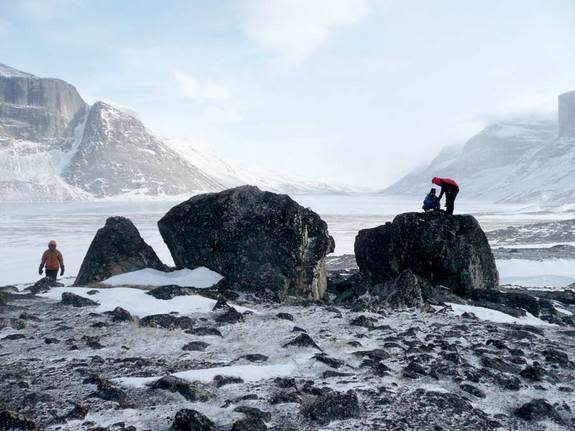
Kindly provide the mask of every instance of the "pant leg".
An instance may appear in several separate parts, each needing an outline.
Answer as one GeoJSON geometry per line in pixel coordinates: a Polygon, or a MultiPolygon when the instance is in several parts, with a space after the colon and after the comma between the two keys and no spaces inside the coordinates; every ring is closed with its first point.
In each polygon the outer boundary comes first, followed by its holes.
{"type": "Polygon", "coordinates": [[[45,269],[46,277],[53,279],[51,280],[56,280],[57,278],[58,272],[57,268],[56,270],[45,269]]]}
{"type": "Polygon", "coordinates": [[[447,192],[446,195],[446,212],[451,215],[453,214],[454,210],[454,202],[456,198],[459,191],[460,190],[456,190],[456,191],[447,192]]]}
{"type": "Polygon", "coordinates": [[[455,194],[452,192],[446,192],[446,213],[452,215],[454,211],[454,206],[455,194]]]}

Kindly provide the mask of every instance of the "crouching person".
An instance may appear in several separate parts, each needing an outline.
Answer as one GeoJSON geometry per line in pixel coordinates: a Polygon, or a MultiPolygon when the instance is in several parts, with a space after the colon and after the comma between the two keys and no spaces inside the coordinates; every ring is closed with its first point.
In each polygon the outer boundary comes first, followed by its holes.
{"type": "Polygon", "coordinates": [[[48,249],[43,253],[39,270],[39,274],[42,275],[45,266],[45,276],[55,281],[57,278],[59,268],[60,270],[60,276],[63,276],[65,271],[64,262],[62,254],[56,247],[56,241],[51,240],[48,245],[48,249]]]}
{"type": "Polygon", "coordinates": [[[431,188],[429,194],[425,197],[422,209],[427,212],[432,210],[441,211],[440,208],[440,199],[436,196],[436,192],[435,188],[431,188]]]}

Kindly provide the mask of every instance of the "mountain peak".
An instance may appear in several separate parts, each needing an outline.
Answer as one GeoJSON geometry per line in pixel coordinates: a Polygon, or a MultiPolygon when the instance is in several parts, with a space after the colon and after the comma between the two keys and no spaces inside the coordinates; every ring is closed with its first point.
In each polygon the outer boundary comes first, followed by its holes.
{"type": "Polygon", "coordinates": [[[11,78],[15,77],[24,78],[35,78],[35,76],[31,74],[18,70],[2,63],[0,63],[0,77],[4,77],[11,78]]]}

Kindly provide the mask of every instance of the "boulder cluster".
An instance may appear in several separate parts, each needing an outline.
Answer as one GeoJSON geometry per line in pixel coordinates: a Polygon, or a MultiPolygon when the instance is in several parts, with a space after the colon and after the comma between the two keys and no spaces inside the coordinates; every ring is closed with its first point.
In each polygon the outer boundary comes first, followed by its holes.
{"type": "MultiPolygon", "coordinates": [[[[298,204],[288,196],[262,191],[252,186],[243,186],[216,193],[200,194],[172,208],[158,223],[159,230],[171,253],[177,269],[205,267],[224,275],[221,288],[240,290],[279,301],[290,295],[313,300],[323,299],[327,286],[325,257],[335,249],[335,243],[328,231],[327,224],[314,212],[298,204]]],[[[111,217],[95,236],[80,269],[75,285],[86,285],[102,281],[114,275],[146,268],[152,268],[164,271],[169,270],[160,260],[150,246],[144,241],[131,221],[122,217],[111,217]]]]}
{"type": "MultiPolygon", "coordinates": [[[[221,291],[237,290],[277,301],[293,296],[309,300],[323,300],[327,289],[326,256],[336,248],[326,223],[318,214],[298,204],[288,196],[262,191],[252,186],[243,186],[219,192],[197,195],[173,208],[159,220],[158,227],[178,269],[206,267],[225,276],[218,286],[221,291]]],[[[469,215],[448,216],[439,212],[399,214],[393,221],[380,226],[359,231],[355,243],[355,256],[360,272],[335,286],[336,302],[354,302],[367,293],[379,303],[396,308],[426,307],[447,301],[456,302],[478,296],[477,292],[491,291],[498,286],[498,275],[493,255],[485,235],[476,219],[469,215]]],[[[142,237],[129,219],[111,216],[97,233],[83,262],[75,284],[84,285],[100,282],[114,275],[146,268],[169,271],[142,237]]]]}

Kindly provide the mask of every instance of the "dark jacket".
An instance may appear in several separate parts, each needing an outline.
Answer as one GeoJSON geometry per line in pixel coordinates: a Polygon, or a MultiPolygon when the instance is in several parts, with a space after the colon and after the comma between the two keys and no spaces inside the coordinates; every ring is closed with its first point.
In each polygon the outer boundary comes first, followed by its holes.
{"type": "Polygon", "coordinates": [[[425,211],[432,210],[439,210],[440,208],[440,199],[436,196],[430,193],[425,197],[422,209],[425,211]]]}

